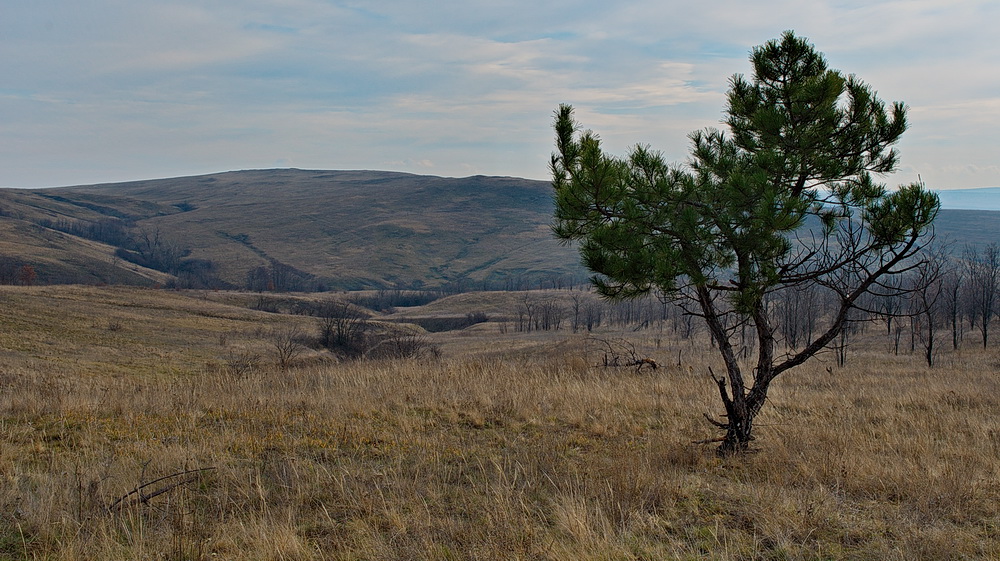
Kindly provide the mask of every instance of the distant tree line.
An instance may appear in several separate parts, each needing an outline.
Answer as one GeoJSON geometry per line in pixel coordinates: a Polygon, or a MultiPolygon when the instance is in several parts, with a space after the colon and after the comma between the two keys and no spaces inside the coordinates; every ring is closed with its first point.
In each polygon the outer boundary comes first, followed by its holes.
{"type": "Polygon", "coordinates": [[[268,264],[256,267],[246,272],[244,288],[251,291],[260,292],[266,291],[271,292],[322,292],[328,290],[328,286],[311,274],[271,258],[268,264]]]}
{"type": "MultiPolygon", "coordinates": [[[[979,343],[985,348],[989,345],[991,325],[1000,313],[1000,245],[995,243],[984,247],[968,246],[957,255],[948,253],[941,246],[929,251],[924,260],[908,272],[875,291],[863,301],[848,320],[847,326],[831,346],[836,352],[838,363],[843,364],[848,341],[874,323],[882,323],[888,343],[888,350],[895,354],[906,351],[911,353],[920,352],[927,364],[933,366],[942,345],[957,350],[963,345],[969,333],[974,333],[979,343]]],[[[786,346],[792,348],[809,339],[819,319],[832,311],[831,296],[818,288],[788,292],[773,302],[780,318],[777,327],[786,346]]]]}
{"type": "Polygon", "coordinates": [[[445,290],[406,290],[397,288],[395,289],[385,289],[352,295],[351,300],[354,304],[376,311],[390,313],[394,311],[396,307],[412,307],[425,305],[438,299],[447,294],[445,290]]]}
{"type": "MultiPolygon", "coordinates": [[[[1000,243],[985,246],[967,246],[958,252],[936,247],[908,272],[893,279],[863,299],[847,318],[845,328],[828,346],[839,365],[845,364],[850,341],[874,327],[884,331],[890,353],[919,353],[928,365],[934,365],[939,352],[944,346],[957,351],[972,335],[979,346],[989,347],[994,323],[1000,316],[1000,243]]],[[[601,300],[587,290],[570,290],[569,300],[546,292],[525,291],[506,317],[496,318],[501,330],[525,333],[566,329],[576,332],[591,332],[600,327],[626,327],[634,330],[654,328],[662,332],[669,331],[679,340],[692,339],[703,331],[698,312],[656,295],[620,301],[601,300]]],[[[767,296],[767,306],[774,311],[776,340],[790,351],[814,339],[819,325],[838,310],[837,294],[829,287],[811,286],[767,296]]],[[[747,323],[731,321],[724,328],[743,342],[752,344],[756,335],[747,323]]],[[[723,315],[727,320],[736,316],[723,315]]]]}
{"type": "Polygon", "coordinates": [[[72,220],[63,218],[55,220],[40,220],[39,225],[83,238],[101,242],[117,247],[125,247],[131,244],[132,237],[131,231],[135,226],[133,222],[115,218],[107,218],[94,221],[72,220]]]}
{"type": "Polygon", "coordinates": [[[487,291],[501,291],[510,292],[517,291],[585,289],[589,287],[589,277],[582,272],[577,274],[563,273],[527,272],[520,274],[496,274],[484,279],[473,279],[466,276],[461,276],[447,280],[436,286],[428,287],[423,280],[415,280],[408,283],[401,283],[389,288],[415,291],[430,290],[446,294],[454,294],[487,291]]]}

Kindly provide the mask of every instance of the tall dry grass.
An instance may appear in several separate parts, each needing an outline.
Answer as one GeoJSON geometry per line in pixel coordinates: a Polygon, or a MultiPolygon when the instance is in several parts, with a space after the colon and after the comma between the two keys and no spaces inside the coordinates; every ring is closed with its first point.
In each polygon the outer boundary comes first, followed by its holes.
{"type": "Polygon", "coordinates": [[[885,356],[876,340],[850,356],[846,367],[827,372],[828,363],[811,363],[778,379],[766,413],[760,418],[754,454],[726,460],[690,442],[714,435],[700,414],[720,410],[706,369],[716,357],[700,344],[675,341],[642,347],[665,363],[658,371],[598,368],[586,339],[559,334],[550,340],[510,341],[511,348],[531,348],[531,353],[449,354],[438,360],[321,364],[282,371],[266,365],[234,374],[220,360],[169,376],[154,370],[131,376],[46,368],[47,360],[22,358],[0,367],[0,559],[1000,559],[1000,438],[996,352],[972,350],[942,356],[941,367],[928,369],[917,356],[885,356]],[[203,468],[140,489],[147,501],[135,489],[159,478],[203,468]]]}

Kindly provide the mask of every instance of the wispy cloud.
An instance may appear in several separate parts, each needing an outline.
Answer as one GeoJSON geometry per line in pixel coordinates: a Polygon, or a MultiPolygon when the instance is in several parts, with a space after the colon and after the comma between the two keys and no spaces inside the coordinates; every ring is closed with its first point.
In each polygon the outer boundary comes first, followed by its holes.
{"type": "Polygon", "coordinates": [[[816,1],[776,0],[763,7],[735,0],[704,3],[640,0],[625,3],[504,0],[487,3],[458,2],[281,0],[136,2],[41,0],[9,3],[0,22],[0,186],[38,186],[133,179],[285,164],[313,168],[385,168],[444,175],[491,174],[544,178],[551,145],[550,120],[558,103],[573,103],[583,124],[599,132],[609,149],[622,151],[636,143],[650,144],[677,162],[686,156],[688,131],[719,123],[729,76],[748,71],[748,49],[791,28],[810,38],[835,66],[869,81],[888,100],[904,99],[911,107],[911,128],[901,145],[904,166],[892,181],[921,177],[933,187],[970,187],[1000,184],[995,158],[1000,122],[1000,45],[990,39],[1000,8],[993,1],[816,1]]]}

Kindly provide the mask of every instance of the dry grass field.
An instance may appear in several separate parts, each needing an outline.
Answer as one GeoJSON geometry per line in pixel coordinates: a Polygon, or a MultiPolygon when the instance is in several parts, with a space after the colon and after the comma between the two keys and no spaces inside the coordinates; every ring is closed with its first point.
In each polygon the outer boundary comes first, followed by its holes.
{"type": "Polygon", "coordinates": [[[427,337],[442,347],[441,355],[407,360],[339,362],[319,351],[304,351],[290,369],[277,368],[268,334],[280,329],[316,330],[315,318],[258,312],[217,294],[87,287],[0,287],[0,559],[201,560],[523,559],[567,560],[696,559],[1000,559],[1000,357],[994,349],[944,352],[933,370],[917,355],[888,355],[886,342],[873,329],[849,355],[845,368],[831,368],[833,357],[808,364],[776,381],[770,405],[760,419],[755,452],[727,459],[692,441],[716,436],[701,414],[718,412],[717,394],[705,371],[717,360],[704,341],[654,340],[652,330],[605,332],[606,337],[627,337],[663,365],[656,371],[601,368],[593,340],[565,329],[542,333],[502,333],[495,322],[427,337]]]}

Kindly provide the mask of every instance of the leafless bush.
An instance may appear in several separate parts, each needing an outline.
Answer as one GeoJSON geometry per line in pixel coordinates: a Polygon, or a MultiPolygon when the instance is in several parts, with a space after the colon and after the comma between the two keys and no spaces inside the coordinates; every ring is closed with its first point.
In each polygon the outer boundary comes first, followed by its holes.
{"type": "Polygon", "coordinates": [[[249,304],[250,309],[271,313],[281,313],[280,302],[277,298],[273,298],[260,293],[258,297],[249,304]]]}
{"type": "Polygon", "coordinates": [[[295,326],[271,329],[268,333],[267,339],[270,344],[279,367],[283,370],[287,370],[295,360],[305,349],[301,342],[303,335],[299,327],[295,326]]]}
{"type": "Polygon", "coordinates": [[[230,349],[226,356],[225,367],[225,372],[229,375],[236,378],[244,378],[248,376],[258,369],[261,359],[260,354],[247,347],[230,349]]]}
{"type": "Polygon", "coordinates": [[[323,347],[346,357],[356,357],[364,354],[366,343],[366,333],[369,327],[366,318],[366,314],[358,308],[346,302],[330,302],[318,309],[317,314],[320,318],[320,343],[323,347]]]}

